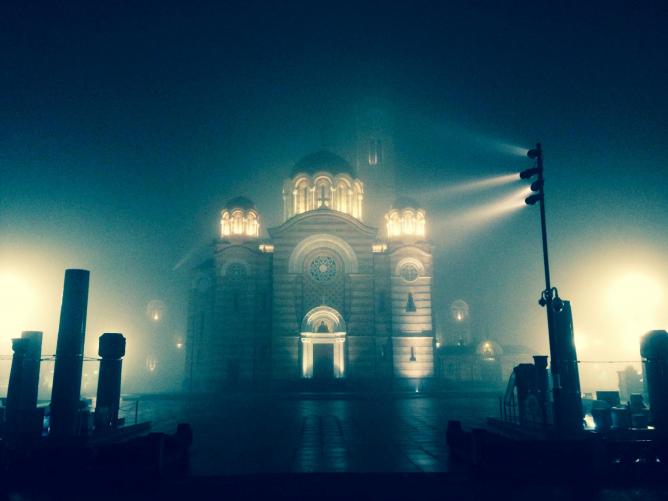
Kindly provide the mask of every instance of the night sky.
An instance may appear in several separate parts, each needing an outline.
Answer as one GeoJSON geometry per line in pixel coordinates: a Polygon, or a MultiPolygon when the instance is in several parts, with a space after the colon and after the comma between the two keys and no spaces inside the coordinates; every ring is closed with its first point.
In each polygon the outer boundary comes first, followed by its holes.
{"type": "MultiPolygon", "coordinates": [[[[161,342],[156,357],[178,366],[173,344],[184,334],[188,273],[217,233],[219,210],[228,198],[242,193],[257,202],[265,228],[281,223],[281,183],[295,161],[324,145],[346,156],[352,148],[355,106],[367,99],[383,99],[395,114],[399,191],[424,200],[436,249],[435,310],[446,312],[451,302],[461,298],[470,304],[474,334],[546,351],[545,315],[536,302],[543,287],[538,208],[526,208],[477,222],[466,215],[522,187],[522,183],[463,193],[453,189],[460,183],[530,168],[531,160],[513,153],[541,141],[545,151],[547,212],[554,283],[573,304],[576,333],[582,333],[580,356],[589,360],[637,358],[637,337],[645,328],[668,328],[668,62],[668,9],[660,2],[458,2],[383,4],[332,2],[201,3],[160,1],[41,5],[30,2],[2,2],[0,19],[0,271],[21,279],[35,295],[33,323],[22,327],[45,329],[45,353],[53,352],[64,267],[83,267],[92,271],[87,350],[94,355],[97,335],[107,330],[125,332],[137,367],[156,338],[161,342]],[[145,310],[150,300],[164,301],[166,316],[159,326],[150,323],[145,310]]],[[[10,354],[9,338],[19,333],[2,332],[0,354],[10,354]]]]}

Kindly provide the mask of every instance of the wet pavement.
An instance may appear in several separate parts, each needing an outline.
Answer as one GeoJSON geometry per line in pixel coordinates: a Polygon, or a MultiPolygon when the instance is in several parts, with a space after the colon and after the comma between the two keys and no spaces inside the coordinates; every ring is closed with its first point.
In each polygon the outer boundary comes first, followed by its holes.
{"type": "Polygon", "coordinates": [[[194,475],[228,475],[256,473],[347,472],[444,472],[451,470],[445,436],[448,419],[460,419],[467,427],[483,425],[485,417],[498,415],[498,396],[490,394],[475,396],[398,396],[387,398],[354,396],[340,397],[301,396],[292,394],[283,396],[230,396],[214,402],[200,399],[193,401],[141,400],[138,418],[152,420],[156,431],[173,432],[177,422],[186,421],[192,423],[194,434],[190,469],[194,475]]]}

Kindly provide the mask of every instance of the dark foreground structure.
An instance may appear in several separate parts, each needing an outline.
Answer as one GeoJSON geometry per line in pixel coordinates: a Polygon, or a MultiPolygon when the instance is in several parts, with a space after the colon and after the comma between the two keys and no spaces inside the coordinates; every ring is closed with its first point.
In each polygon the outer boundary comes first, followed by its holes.
{"type": "Polygon", "coordinates": [[[192,433],[188,424],[180,424],[175,434],[150,433],[150,422],[127,425],[118,417],[121,386],[122,359],[125,354],[125,337],[118,333],[105,333],[100,337],[99,354],[101,359],[95,412],[91,412],[89,405],[80,395],[88,296],[89,274],[87,270],[66,270],[55,360],[52,398],[49,406],[36,406],[41,356],[42,332],[25,331],[20,338],[12,340],[13,356],[6,405],[2,409],[0,452],[0,478],[6,487],[31,486],[38,480],[51,482],[59,480],[69,483],[84,476],[111,475],[117,478],[162,472],[187,473],[188,450],[192,441],[192,433]]]}

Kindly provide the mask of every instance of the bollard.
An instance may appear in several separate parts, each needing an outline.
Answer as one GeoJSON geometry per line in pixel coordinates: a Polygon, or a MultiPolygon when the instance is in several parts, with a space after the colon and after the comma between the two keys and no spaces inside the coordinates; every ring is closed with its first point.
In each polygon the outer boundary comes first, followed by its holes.
{"type": "Polygon", "coordinates": [[[95,428],[96,432],[117,428],[120,397],[122,365],[122,358],[125,354],[126,341],[123,335],[119,333],[106,333],[100,336],[98,353],[101,358],[100,363],[95,414],[95,428]]]}
{"type": "Polygon", "coordinates": [[[657,430],[663,433],[668,433],[668,400],[666,396],[668,392],[668,333],[664,330],[654,330],[644,335],[641,341],[640,352],[643,362],[643,368],[650,409],[651,422],[657,430]]]}
{"type": "Polygon", "coordinates": [[[27,339],[27,349],[23,364],[23,390],[20,401],[20,410],[30,412],[36,408],[38,395],[39,384],[40,364],[43,332],[39,331],[22,331],[21,339],[27,339]]]}
{"type": "Polygon", "coordinates": [[[555,422],[559,430],[565,433],[572,433],[582,430],[584,413],[582,408],[578,366],[576,350],[574,341],[572,311],[570,301],[563,300],[561,309],[552,313],[555,337],[555,347],[556,353],[553,353],[553,365],[552,370],[558,372],[559,387],[553,388],[554,396],[555,422]]]}
{"type": "Polygon", "coordinates": [[[77,432],[81,381],[89,282],[90,271],[69,268],[65,273],[65,277],[58,335],[51,402],[51,436],[66,438],[75,436],[77,432]]]}
{"type": "Polygon", "coordinates": [[[6,401],[6,409],[5,436],[12,436],[18,433],[21,420],[21,410],[20,406],[24,389],[24,362],[29,346],[29,340],[22,338],[13,338],[12,343],[13,355],[6,401]]]}

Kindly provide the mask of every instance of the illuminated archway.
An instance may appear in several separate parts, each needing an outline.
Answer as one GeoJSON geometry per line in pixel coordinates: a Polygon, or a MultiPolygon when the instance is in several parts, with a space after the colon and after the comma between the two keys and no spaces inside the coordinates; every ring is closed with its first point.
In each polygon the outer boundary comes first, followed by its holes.
{"type": "Polygon", "coordinates": [[[302,363],[302,378],[311,379],[314,375],[314,345],[332,345],[333,355],[332,377],[336,379],[345,377],[345,364],[344,345],[346,337],[346,327],[345,322],[339,312],[330,307],[322,305],[312,309],[305,315],[301,325],[302,363]]]}

